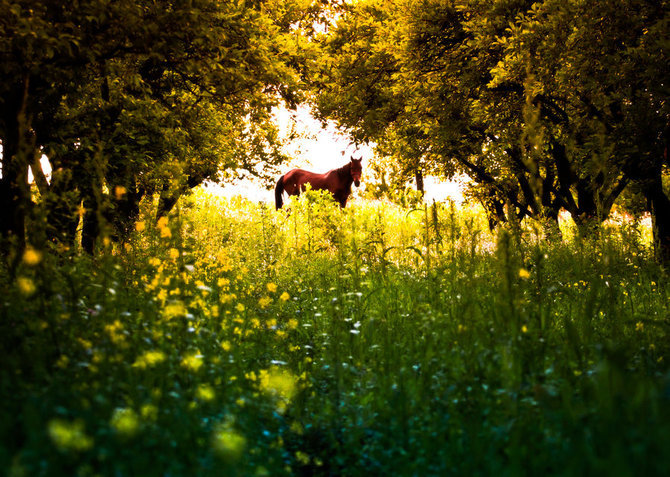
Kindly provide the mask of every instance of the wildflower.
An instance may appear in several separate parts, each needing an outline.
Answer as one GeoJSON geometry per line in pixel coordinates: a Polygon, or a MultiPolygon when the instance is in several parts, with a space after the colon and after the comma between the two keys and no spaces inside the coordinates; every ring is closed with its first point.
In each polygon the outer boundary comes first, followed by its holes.
{"type": "Polygon", "coordinates": [[[160,351],[151,350],[147,351],[136,359],[132,366],[143,369],[148,367],[152,367],[164,361],[165,361],[166,357],[164,353],[160,351]]]}
{"type": "Polygon", "coordinates": [[[259,373],[259,386],[260,390],[278,399],[277,411],[282,414],[286,409],[289,403],[298,391],[298,378],[289,371],[274,366],[267,370],[261,370],[259,373]]]}
{"type": "Polygon", "coordinates": [[[638,331],[640,332],[644,330],[644,323],[642,322],[637,322],[635,326],[636,331],[638,331]]]}
{"type": "Polygon", "coordinates": [[[298,326],[298,322],[295,318],[291,318],[287,323],[287,327],[292,330],[297,328],[298,326]]]}
{"type": "Polygon", "coordinates": [[[110,420],[110,425],[121,437],[132,437],[137,433],[140,423],[137,415],[133,409],[129,408],[116,408],[110,420]]]}
{"type": "Polygon", "coordinates": [[[519,277],[523,279],[527,279],[530,278],[530,272],[527,270],[523,268],[520,268],[518,274],[519,277]]]}
{"type": "Polygon", "coordinates": [[[527,333],[528,329],[526,325],[523,325],[521,328],[522,333],[527,333]]]}
{"type": "Polygon", "coordinates": [[[155,405],[151,404],[146,404],[141,407],[140,412],[143,419],[151,421],[155,421],[158,416],[158,409],[155,405]]]}
{"type": "Polygon", "coordinates": [[[238,303],[236,306],[236,310],[241,313],[246,309],[242,303],[238,303]]]}
{"type": "Polygon", "coordinates": [[[260,298],[258,302],[259,306],[263,309],[270,305],[271,301],[272,303],[272,298],[266,296],[261,298],[260,298]]]}
{"type": "Polygon", "coordinates": [[[310,459],[309,455],[301,451],[297,451],[295,455],[298,462],[304,465],[308,465],[310,461],[310,459]]]}
{"type": "Polygon", "coordinates": [[[177,300],[173,302],[166,304],[162,311],[162,317],[169,320],[173,318],[186,316],[187,312],[186,307],[182,301],[177,300]]]}
{"type": "Polygon", "coordinates": [[[182,359],[181,364],[184,367],[192,371],[196,372],[200,369],[203,364],[203,357],[198,351],[197,353],[193,353],[186,356],[182,359]]]}
{"type": "Polygon", "coordinates": [[[231,424],[221,424],[215,429],[212,436],[212,447],[215,453],[221,458],[227,461],[237,461],[242,455],[246,446],[246,438],[242,435],[233,429],[231,424]]]}
{"type": "Polygon", "coordinates": [[[23,255],[23,261],[26,265],[30,266],[34,266],[41,262],[42,256],[41,252],[31,247],[27,247],[23,255]]]}
{"type": "Polygon", "coordinates": [[[225,341],[221,343],[221,347],[225,352],[230,351],[232,347],[230,342],[229,341],[225,341]]]}
{"type": "Polygon", "coordinates": [[[273,293],[277,291],[277,285],[273,283],[269,283],[266,285],[268,292],[273,293]]]}
{"type": "Polygon", "coordinates": [[[81,419],[70,422],[60,419],[54,419],[48,422],[47,428],[49,436],[57,448],[61,451],[85,451],[93,447],[93,439],[85,434],[84,423],[81,419]]]}
{"type": "Polygon", "coordinates": [[[169,251],[169,255],[171,259],[175,260],[179,257],[180,253],[178,249],[174,248],[170,248],[169,251]]]}
{"type": "Polygon", "coordinates": [[[21,276],[17,278],[17,283],[19,290],[23,295],[28,296],[32,295],[36,291],[36,287],[34,283],[31,278],[21,276]]]}
{"type": "Polygon", "coordinates": [[[120,185],[116,185],[114,191],[116,200],[119,201],[122,199],[125,194],[126,194],[127,190],[124,186],[120,185]]]}
{"type": "Polygon", "coordinates": [[[123,326],[119,320],[115,320],[112,324],[105,325],[105,330],[110,337],[113,343],[119,344],[124,341],[125,337],[123,333],[123,326]]]}
{"type": "Polygon", "coordinates": [[[64,369],[68,366],[69,362],[69,357],[66,355],[61,355],[56,363],[56,366],[62,369],[64,369]]]}
{"type": "Polygon", "coordinates": [[[279,297],[281,301],[285,302],[289,300],[290,299],[290,295],[286,292],[283,292],[279,297]]]}
{"type": "Polygon", "coordinates": [[[146,226],[145,222],[143,221],[139,221],[135,224],[135,228],[137,232],[142,232],[145,230],[146,226]]]}
{"type": "Polygon", "coordinates": [[[215,393],[214,389],[210,386],[206,384],[202,384],[197,387],[196,393],[196,397],[201,400],[207,402],[213,401],[215,397],[215,393]]]}
{"type": "Polygon", "coordinates": [[[156,224],[156,228],[161,229],[167,227],[168,221],[168,217],[166,216],[161,216],[158,220],[156,224]]]}

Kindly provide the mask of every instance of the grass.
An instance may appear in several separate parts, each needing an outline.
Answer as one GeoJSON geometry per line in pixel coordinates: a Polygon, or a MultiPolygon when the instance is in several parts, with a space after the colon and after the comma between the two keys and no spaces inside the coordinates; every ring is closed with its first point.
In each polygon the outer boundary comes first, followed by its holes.
{"type": "Polygon", "coordinates": [[[69,251],[29,251],[16,280],[3,279],[0,324],[3,364],[1,369],[0,464],[10,475],[529,475],[668,475],[670,471],[670,374],[668,370],[670,318],[667,275],[651,258],[646,231],[628,222],[610,224],[587,241],[564,229],[566,241],[552,244],[530,225],[491,233],[480,210],[439,204],[408,211],[385,203],[358,202],[343,211],[315,192],[292,203],[286,212],[238,199],[224,200],[199,192],[156,226],[145,219],[128,245],[105,245],[94,259],[69,251]]]}

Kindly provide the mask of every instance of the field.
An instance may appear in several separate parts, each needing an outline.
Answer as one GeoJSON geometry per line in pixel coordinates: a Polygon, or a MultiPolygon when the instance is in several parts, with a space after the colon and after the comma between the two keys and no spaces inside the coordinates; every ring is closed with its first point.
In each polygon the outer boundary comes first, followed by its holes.
{"type": "Polygon", "coordinates": [[[578,238],[566,222],[563,241],[547,241],[533,224],[518,224],[491,233],[479,208],[438,203],[410,210],[384,203],[354,201],[345,211],[313,192],[283,210],[238,199],[222,199],[200,192],[180,203],[168,219],[152,220],[150,203],[128,244],[105,242],[94,259],[75,250],[27,251],[15,279],[1,277],[0,340],[2,346],[0,432],[0,466],[11,476],[68,475],[180,476],[185,475],[670,475],[670,306],[667,273],[653,261],[647,229],[630,219],[606,224],[590,238],[578,238]]]}

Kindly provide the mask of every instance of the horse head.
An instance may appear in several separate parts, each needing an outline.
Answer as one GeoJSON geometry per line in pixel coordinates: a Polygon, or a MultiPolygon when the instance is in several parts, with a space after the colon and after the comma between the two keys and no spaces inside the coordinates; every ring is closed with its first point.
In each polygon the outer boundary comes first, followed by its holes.
{"type": "Polygon", "coordinates": [[[355,185],[358,187],[360,186],[360,179],[362,172],[362,158],[357,159],[351,156],[351,162],[350,173],[355,185]]]}

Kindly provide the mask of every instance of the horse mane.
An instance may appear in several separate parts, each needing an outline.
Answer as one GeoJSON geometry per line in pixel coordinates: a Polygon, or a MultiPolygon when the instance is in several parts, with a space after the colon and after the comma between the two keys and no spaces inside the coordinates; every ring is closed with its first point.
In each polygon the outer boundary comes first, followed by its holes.
{"type": "Polygon", "coordinates": [[[348,162],[348,163],[339,168],[335,169],[334,171],[342,178],[346,178],[347,180],[352,178],[351,173],[351,162],[348,162]]]}

